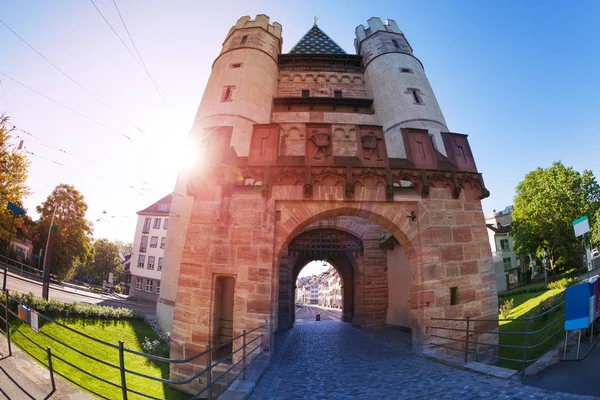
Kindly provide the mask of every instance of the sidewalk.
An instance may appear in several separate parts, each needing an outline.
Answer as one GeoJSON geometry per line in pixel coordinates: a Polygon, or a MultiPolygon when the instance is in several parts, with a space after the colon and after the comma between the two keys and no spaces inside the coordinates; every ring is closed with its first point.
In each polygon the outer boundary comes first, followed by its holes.
{"type": "Polygon", "coordinates": [[[7,339],[0,335],[0,394],[0,398],[5,398],[10,400],[33,399],[31,400],[46,399],[77,400],[90,400],[94,398],[81,391],[60,378],[55,374],[56,391],[50,395],[52,388],[49,371],[47,369],[39,365],[13,345],[11,357],[6,357],[8,353],[7,339]]]}

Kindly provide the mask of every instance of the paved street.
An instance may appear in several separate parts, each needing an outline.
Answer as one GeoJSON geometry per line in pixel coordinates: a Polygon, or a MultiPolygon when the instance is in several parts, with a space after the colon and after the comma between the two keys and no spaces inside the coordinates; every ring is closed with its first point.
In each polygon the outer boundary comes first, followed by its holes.
{"type": "Polygon", "coordinates": [[[305,305],[301,308],[296,308],[296,323],[301,323],[315,321],[316,314],[320,314],[322,321],[333,320],[339,321],[341,318],[341,310],[334,309],[322,307],[314,305],[305,305]]]}
{"type": "MultiPolygon", "coordinates": [[[[145,313],[148,319],[156,319],[156,314],[155,306],[133,302],[125,300],[117,300],[112,297],[96,293],[91,293],[86,291],[69,288],[64,288],[54,284],[50,285],[49,297],[65,303],[81,302],[104,305],[115,307],[125,307],[145,313]]],[[[22,278],[9,273],[7,281],[7,290],[25,294],[32,293],[36,296],[41,297],[42,291],[42,287],[40,283],[36,281],[22,278]]]]}
{"type": "Polygon", "coordinates": [[[250,399],[346,399],[355,398],[370,399],[374,398],[387,399],[515,399],[589,399],[593,397],[554,392],[522,385],[518,381],[493,378],[457,369],[423,358],[410,352],[410,335],[388,328],[377,332],[357,330],[346,323],[335,321],[308,322],[296,324],[287,336],[287,344],[284,351],[279,350],[274,354],[272,364],[252,395],[250,399]]]}

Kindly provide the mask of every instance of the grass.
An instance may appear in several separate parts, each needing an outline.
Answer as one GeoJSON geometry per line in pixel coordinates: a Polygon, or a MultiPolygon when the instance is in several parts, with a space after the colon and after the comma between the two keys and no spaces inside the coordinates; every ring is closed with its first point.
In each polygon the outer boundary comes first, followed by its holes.
{"type": "MultiPolygon", "coordinates": [[[[142,343],[145,336],[154,341],[158,336],[147,323],[139,321],[107,320],[91,320],[58,318],[59,322],[95,338],[118,345],[118,339],[123,340],[126,348],[137,351],[143,352],[142,343]]],[[[39,333],[35,333],[26,324],[15,322],[19,330],[44,348],[51,345],[52,353],[85,370],[120,386],[120,373],[118,369],[112,368],[83,356],[39,333]]],[[[115,365],[119,366],[119,351],[72,332],[56,324],[45,322],[40,317],[40,330],[45,333],[85,353],[115,365]]],[[[112,399],[122,399],[122,390],[100,381],[77,370],[56,358],[52,358],[54,369],[86,388],[112,399]]],[[[177,391],[165,384],[130,374],[126,374],[127,387],[158,398],[179,399],[188,399],[189,395],[177,391]]],[[[126,369],[165,379],[169,379],[169,364],[150,360],[140,356],[125,353],[124,360],[126,369]]],[[[47,362],[46,352],[34,345],[13,329],[11,333],[12,340],[45,363],[47,362]]],[[[128,399],[143,399],[141,396],[129,393],[128,399]]]]}
{"type": "MultiPolygon", "coordinates": [[[[527,350],[527,359],[531,360],[541,356],[560,341],[562,335],[556,332],[562,332],[564,324],[564,317],[558,318],[564,311],[564,305],[550,313],[547,317],[538,318],[530,322],[529,327],[529,331],[536,331],[542,329],[555,319],[559,318],[543,331],[529,335],[528,340],[528,345],[531,346],[541,343],[553,334],[556,335],[539,346],[527,350]]],[[[542,301],[559,294],[565,289],[553,289],[543,292],[519,294],[514,296],[514,307],[509,316],[510,319],[519,318],[526,318],[528,314],[531,316],[542,301]]],[[[500,331],[499,339],[501,345],[525,345],[525,335],[513,335],[507,333],[509,332],[525,332],[527,328],[527,321],[499,321],[500,331]]],[[[499,356],[504,357],[522,360],[524,355],[524,350],[520,349],[501,347],[499,356]]],[[[509,368],[522,370],[522,362],[499,360],[499,366],[509,368]]],[[[501,303],[503,301],[509,298],[502,298],[501,303]]]]}

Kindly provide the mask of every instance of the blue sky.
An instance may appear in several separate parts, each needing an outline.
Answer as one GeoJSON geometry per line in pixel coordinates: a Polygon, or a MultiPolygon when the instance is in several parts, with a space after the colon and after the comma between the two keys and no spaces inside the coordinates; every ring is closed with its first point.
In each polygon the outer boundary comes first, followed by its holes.
{"type": "MultiPolygon", "coordinates": [[[[0,71],[111,128],[110,130],[55,104],[1,75],[0,110],[9,113],[13,123],[36,137],[17,131],[24,139],[32,161],[30,184],[33,194],[24,202],[31,214],[59,182],[71,183],[82,191],[90,207],[88,218],[94,222],[95,236],[131,241],[135,230],[136,212],[172,191],[178,166],[178,152],[183,148],[212,65],[227,32],[240,16],[264,13],[283,25],[284,53],[310,28],[315,14],[320,27],[348,52],[353,53],[354,28],[372,16],[395,19],[422,62],[451,131],[468,134],[477,164],[492,195],[484,203],[485,213],[511,204],[515,188],[529,170],[560,160],[580,171],[587,168],[600,175],[600,133],[596,118],[600,110],[600,55],[600,1],[526,1],[304,1],[300,2],[262,1],[149,1],[117,0],[117,4],[147,68],[160,87],[168,106],[164,104],[146,74],[115,36],[89,1],[0,1],[0,19],[83,86],[125,117],[118,117],[64,77],[0,24],[0,71]],[[133,143],[120,135],[132,136],[133,143]],[[143,128],[143,135],[133,125],[143,128]]],[[[111,0],[93,0],[131,49],[132,47],[111,0]]]]}

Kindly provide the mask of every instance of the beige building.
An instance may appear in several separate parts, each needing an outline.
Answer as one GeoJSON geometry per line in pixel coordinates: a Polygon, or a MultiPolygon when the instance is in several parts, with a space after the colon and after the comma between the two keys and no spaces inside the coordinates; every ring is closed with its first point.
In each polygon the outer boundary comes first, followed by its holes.
{"type": "Polygon", "coordinates": [[[157,301],[161,291],[161,276],[164,265],[164,253],[166,246],[166,239],[169,222],[170,207],[173,195],[170,194],[137,213],[138,219],[129,269],[131,274],[129,297],[152,301],[157,301]]]}

